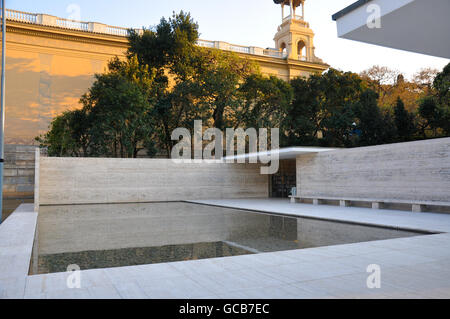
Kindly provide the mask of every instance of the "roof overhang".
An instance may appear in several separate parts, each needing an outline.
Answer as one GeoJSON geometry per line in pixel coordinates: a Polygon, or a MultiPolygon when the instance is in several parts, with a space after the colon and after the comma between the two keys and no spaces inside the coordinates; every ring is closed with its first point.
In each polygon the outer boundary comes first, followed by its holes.
{"type": "Polygon", "coordinates": [[[241,159],[249,160],[252,159],[257,159],[261,157],[268,157],[272,158],[277,155],[279,159],[284,160],[292,159],[296,159],[298,155],[316,153],[329,151],[336,150],[335,148],[311,147],[289,147],[287,148],[283,148],[275,150],[271,150],[264,152],[251,153],[226,157],[224,157],[224,160],[233,160],[235,161],[241,159]]]}
{"type": "Polygon", "coordinates": [[[333,15],[333,19],[337,22],[338,37],[382,46],[445,58],[450,58],[450,43],[449,39],[450,29],[450,0],[359,0],[348,7],[333,15]],[[379,9],[380,16],[380,28],[369,28],[368,21],[373,21],[374,13],[379,9]]]}

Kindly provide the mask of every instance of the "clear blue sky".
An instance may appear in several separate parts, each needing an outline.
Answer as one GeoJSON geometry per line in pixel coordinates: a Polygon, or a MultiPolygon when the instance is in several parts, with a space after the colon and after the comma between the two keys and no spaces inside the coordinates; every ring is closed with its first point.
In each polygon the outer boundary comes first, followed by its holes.
{"type": "MultiPolygon", "coordinates": [[[[270,0],[127,0],[6,0],[6,8],[37,13],[45,13],[66,18],[77,16],[77,12],[67,10],[71,8],[79,8],[80,18],[84,21],[93,21],[118,26],[139,28],[143,26],[151,26],[157,24],[162,16],[170,16],[173,11],[189,11],[200,26],[201,38],[207,40],[218,40],[250,46],[274,47],[273,37],[280,22],[281,16],[280,8],[270,0]]],[[[305,5],[306,19],[316,34],[315,42],[316,50],[316,55],[332,66],[347,71],[359,72],[375,64],[384,65],[401,71],[409,76],[422,67],[432,67],[441,69],[450,61],[446,59],[436,58],[418,54],[389,49],[337,38],[335,25],[330,16],[356,0],[307,0],[305,5]]]]}

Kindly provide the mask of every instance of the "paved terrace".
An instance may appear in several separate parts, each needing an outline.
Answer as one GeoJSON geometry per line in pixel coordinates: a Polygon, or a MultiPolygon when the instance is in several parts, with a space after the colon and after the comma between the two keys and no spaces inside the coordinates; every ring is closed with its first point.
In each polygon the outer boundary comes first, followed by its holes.
{"type": "Polygon", "coordinates": [[[81,271],[82,289],[68,289],[66,285],[67,273],[62,273],[28,276],[27,273],[37,216],[31,205],[23,205],[0,226],[0,297],[5,298],[302,298],[450,298],[450,214],[417,213],[349,207],[317,206],[302,204],[292,204],[285,200],[258,199],[254,200],[224,200],[192,201],[197,203],[278,213],[295,216],[310,217],[421,230],[440,234],[307,249],[171,263],[90,270],[81,271]],[[381,289],[368,289],[366,285],[367,275],[366,269],[369,264],[381,265],[381,289]]]}

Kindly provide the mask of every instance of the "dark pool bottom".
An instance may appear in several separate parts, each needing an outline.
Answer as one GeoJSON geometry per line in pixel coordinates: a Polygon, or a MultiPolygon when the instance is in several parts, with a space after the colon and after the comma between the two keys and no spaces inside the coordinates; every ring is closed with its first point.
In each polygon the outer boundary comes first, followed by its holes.
{"type": "Polygon", "coordinates": [[[204,259],[208,258],[243,255],[253,253],[242,248],[233,246],[223,242],[211,242],[209,243],[201,243],[177,245],[172,245],[156,247],[125,248],[121,249],[97,251],[90,251],[56,254],[39,256],[38,261],[38,268],[40,273],[48,273],[63,272],[67,270],[68,265],[77,264],[82,269],[89,269],[115,267],[171,262],[186,260],[204,259]]]}
{"type": "Polygon", "coordinates": [[[172,203],[54,206],[44,206],[39,208],[38,225],[30,270],[30,274],[40,274],[66,271],[69,265],[78,265],[82,270],[180,261],[240,255],[324,246],[414,236],[421,234],[417,232],[305,218],[298,218],[210,206],[178,202],[172,203]]]}

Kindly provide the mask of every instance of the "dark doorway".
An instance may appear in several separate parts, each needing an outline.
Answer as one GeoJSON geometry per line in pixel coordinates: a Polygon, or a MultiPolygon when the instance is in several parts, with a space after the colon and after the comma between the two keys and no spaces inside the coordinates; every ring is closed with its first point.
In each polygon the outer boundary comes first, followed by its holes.
{"type": "Polygon", "coordinates": [[[270,176],[270,197],[275,198],[286,198],[290,195],[292,187],[296,187],[296,159],[290,160],[280,160],[280,164],[278,172],[275,174],[270,176]]]}

